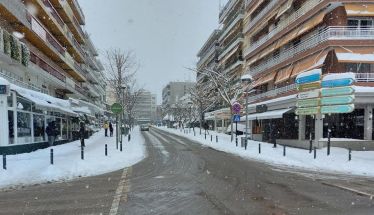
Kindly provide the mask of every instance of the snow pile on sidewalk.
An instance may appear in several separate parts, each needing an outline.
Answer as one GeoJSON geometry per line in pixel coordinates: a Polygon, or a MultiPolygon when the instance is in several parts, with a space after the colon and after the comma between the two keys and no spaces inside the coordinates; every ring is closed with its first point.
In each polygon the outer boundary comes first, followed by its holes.
{"type": "Polygon", "coordinates": [[[237,155],[247,159],[251,159],[267,163],[273,165],[285,166],[299,168],[308,170],[357,175],[374,177],[374,151],[352,151],[352,160],[348,161],[348,149],[332,147],[330,156],[327,156],[327,148],[317,149],[317,159],[313,159],[313,152],[309,154],[309,150],[286,147],[286,157],[283,156],[283,146],[277,144],[277,148],[273,148],[273,144],[266,143],[255,141],[248,141],[248,147],[245,151],[240,145],[240,137],[238,137],[238,147],[236,147],[235,140],[232,143],[230,136],[220,133],[209,131],[206,141],[204,135],[204,129],[201,136],[199,133],[199,128],[195,129],[196,133],[195,137],[191,128],[191,133],[187,134],[175,129],[159,128],[162,130],[185,137],[217,150],[237,155]],[[259,143],[261,143],[261,155],[258,150],[259,143]],[[216,136],[217,134],[220,142],[216,143],[216,136]],[[210,135],[213,135],[213,141],[211,142],[210,135]]]}
{"type": "Polygon", "coordinates": [[[52,181],[59,181],[70,180],[79,177],[93,176],[103,174],[121,169],[132,165],[140,161],[146,157],[146,151],[143,137],[142,137],[138,127],[131,132],[131,140],[129,143],[126,136],[124,139],[123,150],[122,152],[116,149],[116,137],[104,137],[104,131],[97,132],[89,139],[85,141],[86,146],[84,153],[84,160],[81,160],[81,156],[80,141],[76,141],[71,143],[53,147],[54,151],[54,165],[50,165],[50,148],[39,150],[31,153],[7,156],[7,170],[0,169],[0,187],[7,187],[21,185],[27,185],[47,182],[52,181]],[[105,144],[108,144],[108,157],[105,156],[105,144]]]}

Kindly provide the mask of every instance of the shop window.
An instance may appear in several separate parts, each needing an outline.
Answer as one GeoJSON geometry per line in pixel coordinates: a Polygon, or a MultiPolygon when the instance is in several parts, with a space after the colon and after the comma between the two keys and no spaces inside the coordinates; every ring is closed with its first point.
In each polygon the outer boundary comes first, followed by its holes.
{"type": "Polygon", "coordinates": [[[39,115],[35,114],[33,116],[34,135],[34,142],[44,142],[45,140],[45,126],[44,122],[45,118],[43,115],[39,115]]]}
{"type": "Polygon", "coordinates": [[[61,118],[56,118],[56,126],[57,134],[58,134],[56,138],[57,139],[59,140],[62,139],[61,134],[61,128],[62,130],[61,125],[61,118]]]}
{"type": "Polygon", "coordinates": [[[336,138],[343,138],[360,139],[364,139],[364,109],[355,109],[352,113],[342,114],[337,114],[325,115],[324,121],[324,125],[323,134],[326,139],[327,135],[328,128],[330,125],[331,133],[331,137],[336,138]]]}
{"type": "Polygon", "coordinates": [[[17,125],[18,143],[28,143],[32,142],[31,137],[31,114],[29,113],[21,112],[17,112],[17,125]]]}
{"type": "Polygon", "coordinates": [[[9,137],[9,144],[13,144],[15,143],[14,140],[14,115],[13,111],[8,111],[8,121],[9,131],[8,133],[9,137]]]}
{"type": "Polygon", "coordinates": [[[17,97],[17,109],[25,111],[31,111],[32,109],[32,103],[29,101],[23,98],[19,97],[17,97]]]}
{"type": "Polygon", "coordinates": [[[66,119],[62,119],[62,139],[64,139],[64,140],[68,139],[68,124],[66,119]]]}
{"type": "Polygon", "coordinates": [[[359,63],[347,63],[346,66],[346,70],[347,72],[362,73],[374,73],[374,66],[373,64],[359,63]]]}

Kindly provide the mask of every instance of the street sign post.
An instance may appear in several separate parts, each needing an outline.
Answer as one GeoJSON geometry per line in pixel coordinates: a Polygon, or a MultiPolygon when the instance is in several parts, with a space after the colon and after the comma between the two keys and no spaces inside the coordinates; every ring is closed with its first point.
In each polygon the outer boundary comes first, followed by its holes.
{"type": "Polygon", "coordinates": [[[240,115],[237,114],[233,116],[233,121],[236,122],[240,122],[240,115]]]}
{"type": "Polygon", "coordinates": [[[111,107],[112,112],[115,114],[116,114],[116,147],[118,150],[118,143],[119,135],[120,135],[122,139],[122,134],[119,133],[121,132],[119,132],[121,128],[120,127],[118,124],[118,114],[120,114],[123,110],[123,109],[122,105],[118,103],[114,103],[111,107]]]}
{"type": "Polygon", "coordinates": [[[241,105],[237,102],[236,102],[232,105],[232,109],[235,114],[240,114],[241,109],[241,105]]]}

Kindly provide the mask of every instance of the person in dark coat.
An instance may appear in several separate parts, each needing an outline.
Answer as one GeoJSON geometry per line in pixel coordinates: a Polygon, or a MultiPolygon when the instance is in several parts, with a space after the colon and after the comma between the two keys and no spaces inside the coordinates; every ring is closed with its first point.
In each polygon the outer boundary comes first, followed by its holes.
{"type": "Polygon", "coordinates": [[[80,125],[79,134],[81,143],[81,147],[85,147],[85,141],[84,143],[85,135],[85,126],[83,122],[81,122],[80,125]]]}
{"type": "Polygon", "coordinates": [[[49,125],[46,128],[46,134],[47,132],[49,146],[53,146],[54,144],[54,142],[56,137],[56,133],[55,129],[56,130],[54,122],[53,121],[47,124],[49,125]]]}
{"type": "Polygon", "coordinates": [[[113,137],[113,125],[110,121],[109,124],[110,137],[113,137]]]}

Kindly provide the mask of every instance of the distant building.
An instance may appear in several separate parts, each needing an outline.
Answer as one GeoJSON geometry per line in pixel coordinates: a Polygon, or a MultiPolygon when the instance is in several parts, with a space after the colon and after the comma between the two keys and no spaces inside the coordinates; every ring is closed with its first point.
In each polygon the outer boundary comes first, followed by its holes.
{"type": "Polygon", "coordinates": [[[155,121],[156,115],[156,111],[157,107],[156,102],[156,95],[144,90],[138,97],[134,107],[134,113],[135,123],[138,124],[151,123],[155,121]]]}
{"type": "Polygon", "coordinates": [[[171,82],[166,86],[164,88],[162,94],[163,98],[162,105],[165,106],[170,106],[177,103],[179,99],[188,94],[193,87],[195,87],[196,82],[171,82]]]}

